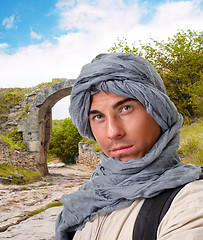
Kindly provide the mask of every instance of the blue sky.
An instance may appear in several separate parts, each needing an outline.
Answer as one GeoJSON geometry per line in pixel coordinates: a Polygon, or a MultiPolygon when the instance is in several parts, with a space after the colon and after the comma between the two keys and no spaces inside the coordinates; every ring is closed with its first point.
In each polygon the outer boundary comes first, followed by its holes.
{"type": "Polygon", "coordinates": [[[55,78],[76,78],[78,75],[82,66],[88,62],[98,54],[105,52],[111,47],[118,37],[126,37],[129,43],[140,40],[144,42],[148,41],[150,35],[156,39],[163,40],[176,33],[178,29],[189,29],[202,31],[203,13],[203,4],[202,0],[127,0],[22,0],[0,0],[0,87],[31,87],[43,82],[48,82],[55,78]]]}
{"type": "Polygon", "coordinates": [[[5,50],[10,54],[15,53],[18,49],[18,48],[27,46],[30,44],[38,44],[46,40],[53,42],[53,37],[58,35],[59,36],[64,33],[58,27],[60,19],[55,9],[55,5],[56,1],[54,0],[0,0],[0,15],[1,19],[0,32],[0,43],[5,42],[10,46],[5,50]]]}
{"type": "MultiPolygon", "coordinates": [[[[57,44],[56,38],[72,32],[78,32],[77,25],[76,23],[75,26],[68,28],[68,26],[62,28],[61,23],[64,12],[72,10],[83,4],[100,8],[98,3],[103,1],[95,1],[91,0],[83,1],[75,1],[69,0],[65,1],[51,0],[0,0],[0,39],[1,53],[3,48],[3,52],[10,55],[16,53],[20,48],[28,46],[32,44],[39,44],[48,41],[53,44],[57,44]],[[68,6],[61,8],[56,5],[66,1],[70,5],[68,6]]],[[[203,1],[199,1],[159,0],[144,1],[140,0],[130,0],[116,1],[124,3],[122,7],[115,3],[117,2],[109,0],[115,5],[115,9],[124,7],[128,8],[137,4],[140,8],[139,18],[138,22],[141,25],[145,25],[152,21],[155,14],[156,14],[158,7],[165,4],[180,3],[194,3],[202,10],[203,1]]],[[[102,2],[107,2],[106,0],[102,2]]]]}
{"type": "MultiPolygon", "coordinates": [[[[76,28],[66,30],[59,27],[60,23],[60,16],[59,11],[56,7],[57,1],[55,0],[0,0],[0,15],[1,19],[0,32],[0,43],[9,45],[4,51],[8,54],[12,54],[16,52],[20,47],[24,47],[33,44],[38,44],[46,40],[54,44],[56,42],[55,37],[65,34],[69,32],[77,32],[76,28]]],[[[158,1],[154,0],[147,3],[149,12],[140,17],[140,23],[145,24],[151,20],[157,5],[164,1],[158,1]]],[[[127,6],[131,6],[136,2],[133,0],[126,0],[122,2],[127,6]]],[[[97,6],[97,1],[86,1],[93,6],[97,6]]],[[[74,6],[76,7],[78,4],[75,0],[74,6]]],[[[144,1],[137,1],[141,3],[144,1]]],[[[147,5],[145,3],[141,5],[147,5]]],[[[70,7],[70,9],[74,7],[70,7]]]]}

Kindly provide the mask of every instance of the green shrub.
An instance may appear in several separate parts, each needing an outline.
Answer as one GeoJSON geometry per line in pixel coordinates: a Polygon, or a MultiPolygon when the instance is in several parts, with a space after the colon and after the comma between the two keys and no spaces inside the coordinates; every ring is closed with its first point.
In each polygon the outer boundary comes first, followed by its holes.
{"type": "Polygon", "coordinates": [[[0,136],[1,140],[8,144],[9,145],[11,150],[18,149],[16,148],[21,148],[26,149],[27,147],[26,143],[23,142],[22,132],[18,132],[17,129],[13,129],[15,130],[10,131],[6,136],[2,134],[0,134],[0,136]]]}
{"type": "Polygon", "coordinates": [[[198,32],[193,30],[187,29],[189,30],[178,30],[176,34],[166,40],[157,40],[150,36],[148,43],[142,43],[140,40],[138,43],[134,42],[133,44],[129,45],[126,38],[120,39],[108,50],[111,52],[124,52],[137,54],[146,58],[157,70],[160,74],[163,80],[170,99],[174,102],[179,112],[183,115],[185,120],[189,121],[191,117],[201,117],[203,113],[202,104],[203,106],[203,74],[202,70],[203,66],[203,50],[202,46],[203,38],[203,31],[198,32]]]}
{"type": "Polygon", "coordinates": [[[52,134],[50,143],[49,154],[51,154],[57,157],[61,160],[66,164],[75,163],[75,157],[78,156],[78,144],[79,142],[82,138],[73,124],[71,119],[70,118],[66,119],[65,119],[58,124],[52,125],[52,134]]]}

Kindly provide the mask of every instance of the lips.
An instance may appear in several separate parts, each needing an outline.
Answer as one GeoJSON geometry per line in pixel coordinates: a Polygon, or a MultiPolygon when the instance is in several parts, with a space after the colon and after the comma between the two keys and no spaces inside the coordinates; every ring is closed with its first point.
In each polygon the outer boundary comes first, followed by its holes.
{"type": "Polygon", "coordinates": [[[130,146],[119,146],[115,148],[114,147],[111,151],[110,149],[110,153],[116,156],[118,155],[119,157],[119,155],[128,154],[130,153],[133,147],[133,145],[128,145],[130,146]]]}

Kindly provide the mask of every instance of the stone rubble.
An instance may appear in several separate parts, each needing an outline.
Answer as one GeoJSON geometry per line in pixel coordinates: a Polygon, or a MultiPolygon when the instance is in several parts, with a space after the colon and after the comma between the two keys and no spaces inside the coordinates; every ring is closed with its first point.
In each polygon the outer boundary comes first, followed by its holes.
{"type": "Polygon", "coordinates": [[[50,164],[51,168],[49,168],[50,175],[45,177],[43,181],[21,186],[17,185],[6,185],[0,184],[0,240],[10,239],[21,240],[54,240],[54,230],[56,218],[63,207],[53,207],[33,216],[28,215],[29,212],[45,208],[48,204],[57,202],[64,193],[69,193],[74,191],[88,179],[92,174],[94,170],[93,168],[89,168],[81,165],[64,166],[58,165],[59,167],[50,164]]]}

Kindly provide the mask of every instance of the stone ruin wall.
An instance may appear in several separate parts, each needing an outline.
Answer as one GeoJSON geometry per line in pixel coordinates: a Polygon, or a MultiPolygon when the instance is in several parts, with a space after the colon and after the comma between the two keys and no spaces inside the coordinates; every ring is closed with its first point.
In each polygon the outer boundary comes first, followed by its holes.
{"type": "MultiPolygon", "coordinates": [[[[35,154],[30,153],[30,152],[25,149],[19,149],[11,150],[8,144],[5,143],[0,141],[0,163],[3,164],[8,164],[13,166],[22,167],[26,170],[29,170],[38,171],[37,166],[36,168],[35,154]]],[[[96,168],[96,166],[100,160],[101,155],[92,148],[89,147],[88,144],[84,143],[85,142],[80,142],[78,148],[79,146],[79,155],[76,161],[77,164],[80,164],[91,167],[96,168]]]]}
{"type": "Polygon", "coordinates": [[[37,169],[35,165],[35,158],[34,154],[32,154],[25,149],[20,148],[20,149],[11,150],[8,144],[5,143],[0,141],[0,163],[3,164],[8,164],[13,166],[22,167],[26,170],[30,170],[37,171],[37,169]]]}
{"type": "MultiPolygon", "coordinates": [[[[14,166],[19,166],[23,167],[25,170],[30,170],[37,171],[34,154],[30,153],[28,150],[20,148],[19,149],[11,150],[8,144],[4,142],[3,142],[0,137],[0,164],[8,164],[14,166]]],[[[41,92],[40,88],[34,87],[36,88],[32,88],[30,92],[25,94],[24,98],[19,104],[19,105],[14,106],[8,113],[7,118],[5,119],[0,120],[0,133],[3,133],[4,135],[8,133],[12,130],[17,128],[21,123],[22,119],[21,120],[21,115],[24,111],[25,108],[27,104],[31,103],[37,95],[41,92]]]]}
{"type": "MultiPolygon", "coordinates": [[[[15,166],[21,166],[26,169],[37,171],[47,175],[48,171],[46,157],[51,134],[51,109],[53,105],[53,101],[55,103],[64,97],[70,94],[71,87],[74,81],[75,80],[66,80],[53,85],[45,90],[44,87],[36,88],[38,87],[32,88],[30,92],[25,94],[24,99],[17,105],[9,111],[7,119],[0,120],[0,133],[6,134],[16,128],[23,133],[23,139],[27,144],[27,149],[21,149],[11,150],[8,144],[5,143],[0,140],[0,163],[6,163],[15,166]],[[31,104],[30,108],[30,112],[27,119],[21,119],[22,114],[27,104],[31,104]]],[[[89,166],[96,167],[96,166],[100,159],[100,154],[93,149],[88,147],[88,145],[84,143],[79,143],[79,155],[77,163],[89,166]]]]}
{"type": "Polygon", "coordinates": [[[32,90],[24,95],[24,99],[18,104],[20,105],[16,105],[11,109],[10,109],[7,115],[7,118],[5,119],[0,120],[0,132],[6,134],[15,128],[17,128],[17,126],[21,124],[22,119],[21,118],[21,114],[23,113],[26,106],[26,105],[31,103],[42,90],[42,88],[39,88],[35,87],[30,89],[32,90]]]}
{"type": "Polygon", "coordinates": [[[78,164],[82,164],[87,166],[94,167],[94,169],[100,160],[101,156],[102,155],[98,152],[97,152],[92,148],[90,148],[88,144],[84,142],[80,142],[79,145],[79,155],[77,161],[78,164]]]}
{"type": "MultiPolygon", "coordinates": [[[[23,122],[26,121],[27,116],[26,115],[24,120],[25,107],[31,104],[38,96],[43,94],[45,91],[47,87],[43,85],[39,87],[37,87],[29,88],[29,90],[24,96],[23,100],[19,102],[19,104],[10,109],[6,114],[7,116],[3,118],[0,119],[0,133],[4,135],[8,134],[8,133],[14,129],[18,129],[18,131],[23,132],[23,141],[24,141],[28,140],[24,137],[24,132],[20,129],[23,128],[23,122]]],[[[9,164],[13,166],[20,166],[27,170],[33,170],[38,172],[42,172],[37,168],[38,163],[36,160],[36,153],[32,151],[29,146],[29,142],[27,143],[28,147],[27,149],[17,148],[19,149],[11,150],[9,146],[9,145],[2,141],[0,136],[0,164],[4,163],[9,164]]],[[[36,120],[36,124],[38,124],[37,118],[36,120]]]]}

